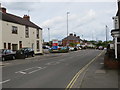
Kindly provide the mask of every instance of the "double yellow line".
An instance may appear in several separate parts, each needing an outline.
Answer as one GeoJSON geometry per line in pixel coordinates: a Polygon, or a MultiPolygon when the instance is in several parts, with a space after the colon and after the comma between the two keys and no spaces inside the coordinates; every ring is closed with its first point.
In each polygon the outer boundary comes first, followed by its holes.
{"type": "Polygon", "coordinates": [[[100,54],[93,59],[86,65],[75,75],[68,85],[65,90],[70,90],[73,86],[80,75],[83,71],[87,69],[89,65],[95,61],[99,56],[101,56],[104,51],[103,50],[100,54]]]}

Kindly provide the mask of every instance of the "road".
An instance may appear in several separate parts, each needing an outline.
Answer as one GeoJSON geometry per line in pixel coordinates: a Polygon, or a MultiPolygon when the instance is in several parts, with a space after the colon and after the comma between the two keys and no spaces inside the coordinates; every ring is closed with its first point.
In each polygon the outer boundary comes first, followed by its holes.
{"type": "Polygon", "coordinates": [[[2,67],[2,82],[0,82],[1,85],[2,83],[3,88],[66,88],[67,86],[78,71],[81,69],[98,55],[102,52],[99,50],[79,50],[81,51],[76,51],[62,54],[58,54],[54,55],[52,54],[48,56],[44,56],[44,58],[38,57],[33,58],[29,60],[24,60],[8,61],[9,64],[2,67]]]}

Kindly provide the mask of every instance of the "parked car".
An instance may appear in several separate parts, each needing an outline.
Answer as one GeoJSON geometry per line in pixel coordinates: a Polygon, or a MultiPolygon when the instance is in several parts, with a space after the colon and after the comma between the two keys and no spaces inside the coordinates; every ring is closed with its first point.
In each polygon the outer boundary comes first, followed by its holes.
{"type": "Polygon", "coordinates": [[[103,46],[98,46],[100,47],[97,49],[102,50],[105,48],[103,46]]]}
{"type": "Polygon", "coordinates": [[[70,52],[71,51],[74,51],[74,47],[69,47],[70,52]]]}
{"type": "Polygon", "coordinates": [[[14,59],[13,60],[16,58],[16,52],[13,51],[8,49],[0,49],[0,57],[2,61],[14,59]]]}
{"type": "Polygon", "coordinates": [[[69,51],[67,47],[58,47],[58,49],[52,49],[54,48],[49,49],[50,53],[67,53],[69,51]]]}
{"type": "Polygon", "coordinates": [[[48,46],[43,46],[42,49],[43,49],[43,53],[47,54],[51,52],[49,52],[50,47],[48,46]]]}
{"type": "Polygon", "coordinates": [[[25,48],[21,48],[21,49],[16,51],[16,57],[19,58],[26,58],[30,56],[34,57],[35,55],[34,50],[31,48],[27,47],[25,48]]]}

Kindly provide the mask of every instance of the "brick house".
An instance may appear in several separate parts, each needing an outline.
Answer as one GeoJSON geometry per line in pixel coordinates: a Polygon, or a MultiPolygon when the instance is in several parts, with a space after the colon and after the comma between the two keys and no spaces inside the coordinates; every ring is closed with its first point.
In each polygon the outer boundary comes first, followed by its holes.
{"type": "Polygon", "coordinates": [[[80,43],[81,39],[80,40],[80,36],[76,36],[76,34],[72,35],[74,34],[70,33],[69,36],[68,36],[63,39],[62,40],[62,45],[65,46],[70,46],[70,43],[76,44],[80,43]]]}

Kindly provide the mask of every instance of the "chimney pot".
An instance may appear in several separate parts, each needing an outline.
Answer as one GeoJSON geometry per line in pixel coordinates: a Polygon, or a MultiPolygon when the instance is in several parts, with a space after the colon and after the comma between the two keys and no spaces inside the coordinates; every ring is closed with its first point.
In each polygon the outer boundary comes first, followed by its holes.
{"type": "Polygon", "coordinates": [[[77,36],[78,39],[80,39],[80,36],[77,36]]]}
{"type": "Polygon", "coordinates": [[[27,20],[30,20],[30,16],[26,15],[24,15],[23,18],[27,20]]]}
{"type": "Polygon", "coordinates": [[[76,37],[76,34],[73,35],[76,37]]]}
{"type": "Polygon", "coordinates": [[[6,8],[2,7],[1,6],[1,11],[4,13],[6,13],[6,8]]]}
{"type": "Polygon", "coordinates": [[[73,34],[71,32],[69,36],[73,36],[73,34]]]}

